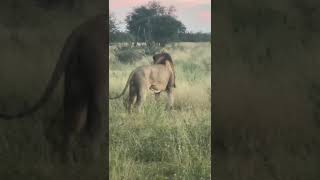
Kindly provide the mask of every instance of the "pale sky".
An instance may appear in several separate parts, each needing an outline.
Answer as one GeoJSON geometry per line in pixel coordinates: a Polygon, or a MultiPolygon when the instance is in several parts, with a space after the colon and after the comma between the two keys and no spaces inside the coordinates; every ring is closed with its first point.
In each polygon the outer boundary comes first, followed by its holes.
{"type": "MultiPolygon", "coordinates": [[[[168,7],[172,5],[176,8],[176,13],[177,19],[181,21],[186,27],[188,31],[197,32],[201,31],[202,32],[211,32],[211,0],[158,0],[162,6],[168,7]]],[[[133,11],[133,8],[138,6],[147,4],[151,0],[109,0],[109,12],[114,14],[117,19],[120,20],[121,26],[121,30],[124,30],[125,27],[124,20],[128,13],[133,11]]]]}

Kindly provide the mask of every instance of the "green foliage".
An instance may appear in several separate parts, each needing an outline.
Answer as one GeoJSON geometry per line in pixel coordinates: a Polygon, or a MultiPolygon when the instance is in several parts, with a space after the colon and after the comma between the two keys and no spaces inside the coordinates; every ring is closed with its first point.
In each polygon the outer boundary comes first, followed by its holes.
{"type": "Polygon", "coordinates": [[[153,55],[157,53],[159,53],[159,52],[161,49],[157,44],[153,43],[148,43],[148,45],[144,47],[144,51],[146,55],[153,55]]]}
{"type": "Polygon", "coordinates": [[[135,48],[128,46],[119,46],[114,50],[114,54],[118,60],[122,63],[129,63],[131,64],[139,60],[143,57],[144,53],[141,49],[137,48],[135,48]]]}
{"type": "Polygon", "coordinates": [[[183,24],[182,23],[171,16],[167,15],[163,16],[156,16],[151,23],[153,28],[151,34],[153,40],[160,43],[160,45],[164,46],[167,42],[171,42],[178,39],[178,35],[179,33],[183,33],[185,30],[185,28],[183,24]]]}
{"type": "Polygon", "coordinates": [[[113,42],[115,38],[115,34],[119,31],[117,26],[116,25],[116,20],[114,15],[113,14],[109,14],[109,38],[110,42],[113,42]]]}
{"type": "Polygon", "coordinates": [[[174,7],[167,8],[159,4],[159,2],[153,1],[148,4],[136,8],[127,16],[126,21],[129,32],[135,36],[137,41],[154,41],[164,45],[168,42],[172,41],[172,40],[177,38],[178,33],[185,31],[185,26],[179,21],[175,18],[174,14],[174,7]]]}
{"type": "Polygon", "coordinates": [[[180,33],[179,36],[179,41],[186,42],[210,42],[211,40],[211,33],[203,33],[199,32],[195,33],[189,32],[185,32],[187,33],[180,33]]]}
{"type": "Polygon", "coordinates": [[[133,35],[126,32],[116,31],[117,32],[113,33],[109,36],[110,40],[109,43],[112,42],[121,42],[133,44],[131,43],[134,41],[134,37],[133,35]]]}

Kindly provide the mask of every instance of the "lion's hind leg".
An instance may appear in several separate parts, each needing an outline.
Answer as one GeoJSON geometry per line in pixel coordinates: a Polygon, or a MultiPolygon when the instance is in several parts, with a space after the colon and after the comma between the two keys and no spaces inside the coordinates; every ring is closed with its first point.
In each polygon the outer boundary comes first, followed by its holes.
{"type": "Polygon", "coordinates": [[[127,105],[127,109],[130,114],[132,110],[132,106],[137,98],[137,91],[135,87],[134,86],[130,86],[128,100],[127,105]]]}
{"type": "Polygon", "coordinates": [[[105,108],[107,108],[104,101],[103,100],[100,95],[99,92],[94,92],[92,96],[89,99],[87,122],[85,128],[83,129],[83,133],[84,135],[81,140],[84,141],[85,145],[86,153],[84,154],[87,161],[91,162],[97,160],[98,156],[101,154],[100,147],[101,143],[105,141],[105,133],[103,129],[104,124],[103,121],[103,112],[105,108]]]}
{"type": "Polygon", "coordinates": [[[75,138],[78,133],[79,135],[81,131],[84,127],[86,123],[87,117],[87,103],[88,102],[79,100],[80,101],[74,102],[65,102],[65,124],[63,128],[63,141],[62,156],[62,160],[65,162],[69,162],[74,160],[74,152],[75,138]]]}
{"type": "Polygon", "coordinates": [[[137,94],[137,99],[135,105],[137,109],[137,112],[141,112],[142,106],[143,103],[146,97],[146,88],[143,88],[143,86],[141,86],[138,91],[137,94]]]}
{"type": "Polygon", "coordinates": [[[171,87],[172,88],[168,88],[167,93],[168,98],[168,102],[166,108],[167,110],[171,110],[173,106],[174,100],[173,88],[171,87]]]}

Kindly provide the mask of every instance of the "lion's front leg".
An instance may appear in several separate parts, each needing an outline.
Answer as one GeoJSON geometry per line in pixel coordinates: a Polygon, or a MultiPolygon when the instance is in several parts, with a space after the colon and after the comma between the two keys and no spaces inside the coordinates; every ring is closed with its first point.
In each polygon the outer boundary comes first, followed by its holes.
{"type": "Polygon", "coordinates": [[[146,96],[146,88],[145,88],[142,86],[141,86],[138,91],[137,94],[136,102],[135,104],[137,111],[137,112],[141,112],[142,108],[142,105],[145,100],[146,96]]]}
{"type": "Polygon", "coordinates": [[[132,106],[136,100],[137,96],[137,90],[135,86],[130,86],[129,89],[129,94],[126,107],[127,107],[127,108],[129,115],[132,111],[132,106]]]}
{"type": "Polygon", "coordinates": [[[173,106],[174,100],[173,88],[171,86],[169,89],[168,87],[167,94],[168,98],[168,102],[166,108],[167,110],[171,110],[173,106]]]}

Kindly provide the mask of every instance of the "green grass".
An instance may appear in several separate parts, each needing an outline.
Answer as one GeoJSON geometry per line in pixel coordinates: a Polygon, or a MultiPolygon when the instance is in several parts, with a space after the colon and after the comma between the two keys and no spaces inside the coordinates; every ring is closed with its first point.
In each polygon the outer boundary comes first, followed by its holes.
{"type": "MultiPolygon", "coordinates": [[[[123,105],[123,99],[110,101],[109,107],[110,137],[110,144],[109,148],[110,158],[110,177],[112,180],[123,179],[190,179],[210,179],[211,175],[211,93],[211,74],[210,69],[206,66],[211,64],[210,43],[181,43],[173,47],[169,45],[163,49],[171,55],[176,65],[177,87],[175,90],[175,99],[174,110],[171,112],[165,111],[166,93],[161,94],[160,102],[155,102],[153,94],[149,93],[142,113],[138,114],[128,114],[123,105]]],[[[110,96],[120,93],[124,87],[130,72],[136,67],[143,64],[151,64],[152,56],[147,56],[133,65],[127,65],[121,64],[112,58],[110,60],[110,96]]],[[[112,47],[109,54],[112,57],[112,47]]]]}

